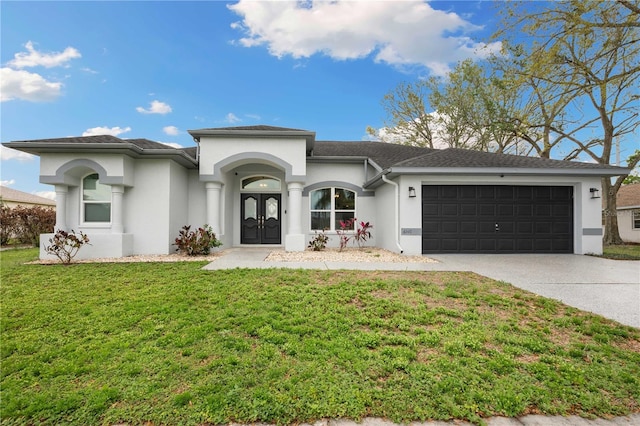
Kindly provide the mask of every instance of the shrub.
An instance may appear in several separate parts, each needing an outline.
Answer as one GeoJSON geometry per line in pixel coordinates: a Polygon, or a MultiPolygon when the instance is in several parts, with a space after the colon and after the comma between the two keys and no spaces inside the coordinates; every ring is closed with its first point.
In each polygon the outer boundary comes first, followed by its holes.
{"type": "Polygon", "coordinates": [[[308,247],[313,249],[313,251],[321,251],[325,249],[329,238],[325,233],[324,231],[318,233],[316,230],[316,234],[314,238],[309,242],[308,247]]]}
{"type": "Polygon", "coordinates": [[[45,247],[45,251],[50,254],[55,255],[64,264],[70,264],[72,260],[76,255],[82,246],[89,243],[89,239],[87,235],[80,231],[79,235],[76,235],[75,231],[67,232],[63,230],[58,230],[53,237],[49,239],[50,245],[45,247]]]}
{"type": "Polygon", "coordinates": [[[371,230],[374,227],[368,222],[361,221],[358,225],[355,217],[344,221],[340,221],[340,230],[336,231],[340,238],[340,246],[339,250],[342,251],[347,245],[352,238],[357,243],[359,248],[362,248],[364,244],[371,236],[371,230]],[[355,227],[355,234],[350,233],[355,227]]]}
{"type": "Polygon", "coordinates": [[[35,246],[39,246],[40,238],[40,234],[53,232],[56,218],[56,214],[54,209],[37,206],[28,207],[22,206],[17,206],[12,208],[2,205],[0,221],[2,223],[0,233],[1,244],[7,244],[11,238],[15,238],[18,242],[35,246]]]}
{"type": "Polygon", "coordinates": [[[6,245],[10,239],[16,237],[16,217],[13,213],[12,209],[4,205],[0,205],[0,242],[2,245],[6,245]]]}
{"type": "Polygon", "coordinates": [[[217,239],[215,234],[209,225],[205,225],[192,232],[190,225],[186,225],[179,231],[179,235],[175,240],[176,251],[190,256],[210,254],[211,248],[221,246],[222,242],[217,239]]]}

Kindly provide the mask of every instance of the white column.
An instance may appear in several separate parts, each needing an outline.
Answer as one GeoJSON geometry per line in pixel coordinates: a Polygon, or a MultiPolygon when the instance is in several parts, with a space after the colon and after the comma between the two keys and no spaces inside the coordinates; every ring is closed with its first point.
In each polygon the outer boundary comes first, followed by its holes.
{"type": "Polygon", "coordinates": [[[124,187],[121,185],[111,185],[112,199],[111,212],[112,216],[111,221],[111,233],[117,234],[121,234],[124,232],[123,221],[123,199],[124,187]]]}
{"type": "Polygon", "coordinates": [[[206,210],[207,223],[218,238],[221,234],[220,223],[220,201],[222,184],[219,182],[206,182],[205,186],[206,190],[206,210]]]}
{"type": "Polygon", "coordinates": [[[289,197],[288,198],[288,208],[289,216],[288,220],[289,224],[289,234],[301,234],[302,232],[301,222],[302,192],[303,187],[301,183],[293,182],[288,184],[289,197]]]}
{"type": "Polygon", "coordinates": [[[288,232],[285,238],[285,251],[304,251],[305,245],[305,238],[302,232],[302,196],[303,184],[298,182],[288,183],[288,232]]]}
{"type": "Polygon", "coordinates": [[[67,195],[68,191],[68,185],[55,185],[56,199],[56,222],[54,232],[58,230],[63,230],[67,231],[66,216],[67,195]]]}

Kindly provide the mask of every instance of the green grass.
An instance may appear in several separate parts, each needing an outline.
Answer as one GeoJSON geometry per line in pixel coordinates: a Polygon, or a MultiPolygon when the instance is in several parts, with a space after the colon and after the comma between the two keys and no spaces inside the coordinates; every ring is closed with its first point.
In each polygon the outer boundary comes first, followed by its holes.
{"type": "Polygon", "coordinates": [[[640,331],[470,273],[440,272],[436,273],[267,270],[202,271],[202,263],[24,265],[37,256],[36,249],[1,252],[1,416],[3,424],[180,424],[191,425],[257,421],[285,424],[328,418],[386,417],[394,421],[465,419],[476,423],[491,415],[516,416],[531,413],[591,416],[623,415],[640,411],[640,331]]]}
{"type": "Polygon", "coordinates": [[[603,257],[611,259],[628,260],[640,260],[640,244],[625,244],[623,245],[608,245],[604,246],[602,258],[603,257]]]}

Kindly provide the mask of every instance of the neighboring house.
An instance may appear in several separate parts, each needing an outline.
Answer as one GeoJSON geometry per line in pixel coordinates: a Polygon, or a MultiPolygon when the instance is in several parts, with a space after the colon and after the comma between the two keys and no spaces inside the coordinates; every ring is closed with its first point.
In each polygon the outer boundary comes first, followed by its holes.
{"type": "Polygon", "coordinates": [[[640,243],[640,183],[636,183],[628,185],[621,186],[617,194],[617,210],[619,234],[623,241],[628,242],[640,243]]]}
{"type": "Polygon", "coordinates": [[[1,204],[11,208],[19,206],[28,207],[40,206],[46,208],[55,208],[56,202],[47,198],[42,197],[16,190],[8,187],[0,186],[0,202],[1,204]]]}
{"type": "Polygon", "coordinates": [[[303,251],[316,232],[326,230],[332,245],[338,246],[339,221],[353,217],[374,224],[370,244],[397,252],[414,255],[433,253],[602,253],[602,230],[599,199],[593,199],[594,190],[600,190],[601,177],[629,173],[627,168],[453,149],[438,150],[377,142],[316,141],[315,132],[270,126],[252,126],[189,130],[197,146],[179,149],[144,139],[121,139],[111,136],[94,136],[8,142],[3,145],[40,156],[40,182],[55,186],[57,205],[57,228],[86,232],[92,243],[80,252],[79,257],[123,256],[141,254],[166,254],[176,251],[172,244],[182,225],[210,225],[225,247],[264,245],[282,246],[289,251],[303,251]]]}

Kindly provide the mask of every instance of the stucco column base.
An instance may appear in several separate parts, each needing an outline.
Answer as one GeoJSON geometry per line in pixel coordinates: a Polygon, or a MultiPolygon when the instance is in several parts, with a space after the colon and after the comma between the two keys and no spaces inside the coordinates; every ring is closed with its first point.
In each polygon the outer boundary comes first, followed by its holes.
{"type": "Polygon", "coordinates": [[[287,234],[285,237],[285,251],[290,252],[300,252],[305,250],[306,246],[306,240],[304,234],[287,234]]]}
{"type": "MultiPolygon", "coordinates": [[[[75,260],[103,258],[116,258],[129,256],[133,255],[133,234],[120,233],[120,234],[93,233],[89,232],[85,232],[89,238],[89,244],[81,247],[74,259],[75,260]]],[[[41,234],[40,245],[40,260],[51,259],[57,260],[56,256],[48,254],[44,248],[50,244],[49,240],[55,234],[41,234]]]]}

